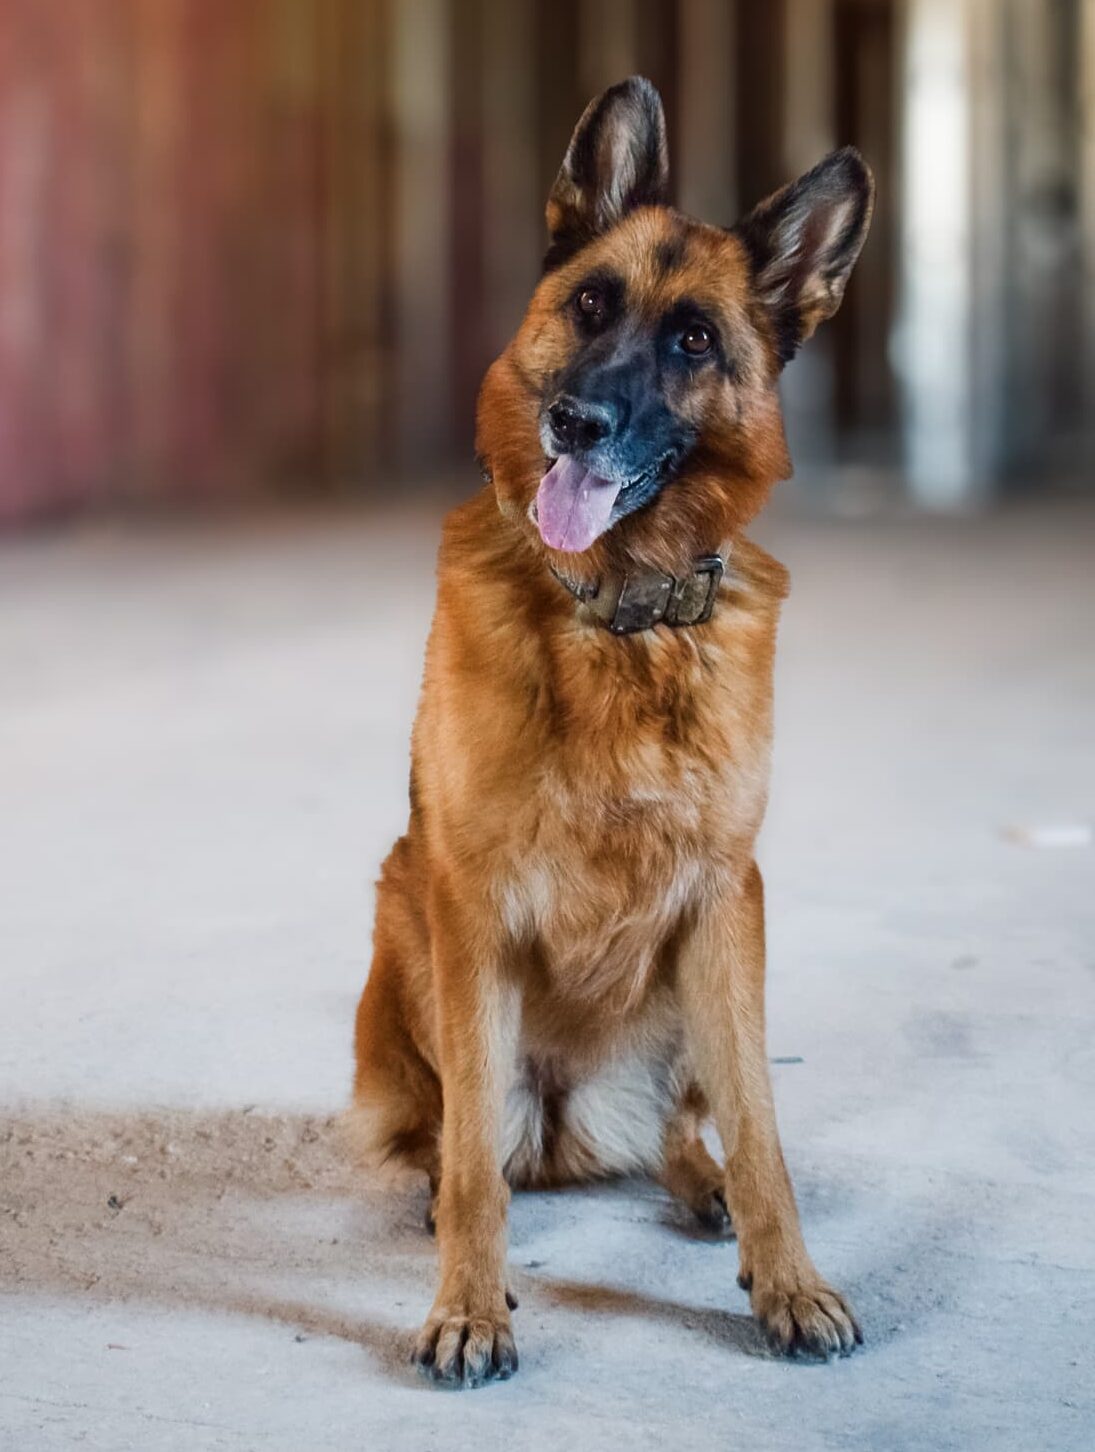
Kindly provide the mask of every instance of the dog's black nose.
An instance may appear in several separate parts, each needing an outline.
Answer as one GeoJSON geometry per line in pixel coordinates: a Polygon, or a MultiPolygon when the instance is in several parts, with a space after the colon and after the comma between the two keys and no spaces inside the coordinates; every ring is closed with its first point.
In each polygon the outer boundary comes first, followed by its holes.
{"type": "Polygon", "coordinates": [[[613,430],[615,422],[611,408],[606,405],[588,402],[564,395],[555,401],[548,409],[548,419],[557,441],[569,451],[590,448],[605,439],[613,430]]]}

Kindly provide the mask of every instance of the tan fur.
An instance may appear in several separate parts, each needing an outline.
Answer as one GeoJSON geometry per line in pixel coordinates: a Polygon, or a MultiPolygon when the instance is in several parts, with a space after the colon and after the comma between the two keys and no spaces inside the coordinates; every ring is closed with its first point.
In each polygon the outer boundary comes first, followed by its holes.
{"type": "Polygon", "coordinates": [[[410,823],[384,866],[378,892],[374,960],[357,1015],[355,1103],[374,1158],[417,1166],[436,1188],[440,1286],[415,1355],[442,1378],[475,1380],[516,1367],[504,1277],[507,1189],[634,1172],[651,1173],[707,1220],[729,1205],[755,1312],[780,1347],[847,1351],[859,1333],[845,1301],[818,1276],[805,1249],[778,1139],[764,1047],[762,886],[752,853],[765,808],[771,738],[773,653],[786,572],[741,532],[787,467],[771,335],[759,313],[740,241],[661,207],[640,207],[543,280],[515,340],[487,376],[480,402],[479,444],[495,482],[448,517],[439,558],[437,603],[414,734],[410,823]],[[628,279],[629,295],[655,311],[679,295],[696,296],[734,332],[739,366],[733,382],[714,374],[688,403],[704,431],[683,478],[581,556],[556,560],[593,576],[639,562],[671,570],[728,541],[731,565],[709,624],[619,638],[587,619],[546,568],[551,558],[527,514],[544,467],[536,420],[547,382],[574,346],[564,302],[584,270],[607,260],[628,279]],[[650,261],[657,242],[683,240],[685,263],[664,277],[650,261]],[[722,1171],[698,1136],[710,1104],[727,1157],[722,1171]]]}

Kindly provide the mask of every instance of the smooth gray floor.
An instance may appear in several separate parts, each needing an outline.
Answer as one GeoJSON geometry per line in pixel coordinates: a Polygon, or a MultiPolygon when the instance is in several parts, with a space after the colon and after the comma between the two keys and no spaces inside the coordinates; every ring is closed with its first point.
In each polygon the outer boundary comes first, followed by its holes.
{"type": "Polygon", "coordinates": [[[1095,1446],[1095,847],[1031,847],[1008,832],[1095,823],[1095,509],[1073,502],[967,522],[771,520],[759,533],[794,573],[781,642],[773,800],[762,849],[770,913],[770,1048],[784,1139],[815,1260],[855,1300],[869,1340],[861,1354],[830,1366],[789,1365],[765,1357],[737,1285],[734,1244],[704,1239],[653,1186],[637,1185],[516,1198],[511,1237],[522,1369],[515,1382],[461,1395],[433,1391],[405,1363],[430,1297],[433,1255],[416,1190],[379,1195],[344,1170],[328,1118],[346,1102],[353,1007],[367,966],[371,879],[404,814],[408,736],[431,600],[436,514],[286,514],[134,527],[102,524],[0,546],[0,1448],[186,1449],[648,1448],[1085,1449],[1095,1446]]]}

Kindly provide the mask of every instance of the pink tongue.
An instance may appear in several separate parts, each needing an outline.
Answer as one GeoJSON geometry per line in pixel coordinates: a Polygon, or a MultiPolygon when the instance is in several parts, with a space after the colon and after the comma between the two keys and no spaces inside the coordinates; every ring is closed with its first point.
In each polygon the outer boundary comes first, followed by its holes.
{"type": "Polygon", "coordinates": [[[548,547],[570,553],[583,552],[607,528],[613,505],[621,488],[620,484],[610,482],[588,471],[571,456],[564,455],[556,460],[541,482],[536,499],[538,529],[548,547]]]}

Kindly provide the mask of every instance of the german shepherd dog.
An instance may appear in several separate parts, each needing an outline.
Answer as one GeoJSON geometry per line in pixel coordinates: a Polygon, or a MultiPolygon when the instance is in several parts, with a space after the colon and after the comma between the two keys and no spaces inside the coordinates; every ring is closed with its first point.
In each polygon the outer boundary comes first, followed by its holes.
{"type": "Polygon", "coordinates": [[[357,1012],[354,1118],[374,1159],[410,1166],[428,1176],[439,1254],[439,1286],[413,1358],[436,1381],[469,1387],[518,1369],[506,1275],[507,1187],[540,1187],[648,1173],[710,1225],[730,1217],[753,1310],[775,1349],[818,1356],[850,1352],[862,1336],[848,1301],[819,1275],[805,1247],[776,1126],[764,1041],[764,891],[753,853],[768,794],[774,642],[787,573],[742,532],[789,469],[777,379],[801,343],[837,308],[870,223],[873,178],[854,149],[836,151],[727,230],[690,219],[668,205],[665,125],[658,92],[636,77],[594,99],[580,119],[546,206],[550,240],[544,274],[515,338],[488,372],[479,399],[477,444],[488,485],[447,517],[439,558],[437,598],[413,740],[409,822],[379,879],[372,968],[357,1012]],[[712,1159],[700,1134],[712,1115],[726,1163],[712,1159]]]}

